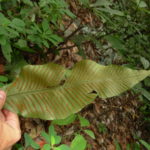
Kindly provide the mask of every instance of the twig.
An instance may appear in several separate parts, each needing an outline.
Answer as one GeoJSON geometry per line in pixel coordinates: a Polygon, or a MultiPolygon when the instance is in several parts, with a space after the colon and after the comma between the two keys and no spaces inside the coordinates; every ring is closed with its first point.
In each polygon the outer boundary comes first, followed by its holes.
{"type": "Polygon", "coordinates": [[[80,30],[84,27],[82,26],[80,26],[68,36],[65,38],[63,42],[59,44],[59,46],[64,44],[73,36],[80,30]]]}
{"type": "Polygon", "coordinates": [[[74,21],[75,20],[71,20],[71,21],[68,26],[67,26],[63,32],[65,32],[71,25],[74,21]]]}
{"type": "Polygon", "coordinates": [[[76,47],[75,43],[74,45],[61,48],[56,49],[58,50],[62,50],[69,49],[76,47]]]}

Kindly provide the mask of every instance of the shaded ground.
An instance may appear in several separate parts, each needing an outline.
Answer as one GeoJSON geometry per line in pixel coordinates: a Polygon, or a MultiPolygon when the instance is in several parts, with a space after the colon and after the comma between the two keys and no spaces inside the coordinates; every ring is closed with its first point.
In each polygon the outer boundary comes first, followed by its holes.
{"type": "MultiPolygon", "coordinates": [[[[136,142],[134,135],[142,136],[144,138],[148,141],[148,131],[144,125],[142,125],[142,119],[138,109],[141,104],[138,99],[138,95],[135,95],[129,91],[121,96],[108,99],[101,99],[97,98],[94,102],[82,110],[80,114],[89,120],[91,124],[87,129],[91,129],[95,133],[96,139],[94,140],[87,135],[81,132],[85,136],[87,141],[89,145],[87,150],[115,150],[116,148],[114,143],[116,139],[121,145],[123,150],[125,150],[127,144],[136,142]]],[[[67,38],[67,40],[59,46],[62,51],[57,56],[48,50],[46,57],[41,59],[40,54],[33,54],[23,53],[24,57],[28,60],[33,64],[41,64],[47,62],[54,62],[62,65],[66,67],[70,68],[77,62],[83,59],[78,53],[78,48],[67,38]]],[[[28,119],[20,118],[21,122],[22,134],[27,131],[38,143],[43,144],[44,141],[41,139],[40,134],[42,130],[47,130],[47,129],[51,122],[49,121],[44,121],[37,119],[28,119]]],[[[97,18],[88,12],[84,9],[79,8],[75,2],[71,0],[70,7],[75,14],[77,15],[81,25],[85,24],[89,24],[89,25],[94,27],[101,26],[101,22],[97,20],[97,18]]],[[[81,128],[79,124],[79,121],[75,121],[75,122],[69,125],[65,126],[55,126],[57,133],[63,137],[62,143],[69,144],[74,137],[74,133],[79,132],[81,128]]],[[[84,44],[84,50],[86,57],[95,61],[99,61],[103,59],[107,59],[113,51],[109,51],[105,53],[102,53],[97,50],[90,41],[84,44]]],[[[78,32],[78,25],[73,22],[75,21],[65,18],[64,21],[66,28],[67,33],[72,33],[77,30],[78,32]]],[[[5,62],[1,54],[0,55],[0,74],[4,74],[4,66],[5,62]]],[[[118,57],[114,57],[116,59],[112,58],[112,62],[116,64],[120,64],[125,63],[118,57]]],[[[22,138],[20,142],[24,145],[24,139],[22,138]]]]}

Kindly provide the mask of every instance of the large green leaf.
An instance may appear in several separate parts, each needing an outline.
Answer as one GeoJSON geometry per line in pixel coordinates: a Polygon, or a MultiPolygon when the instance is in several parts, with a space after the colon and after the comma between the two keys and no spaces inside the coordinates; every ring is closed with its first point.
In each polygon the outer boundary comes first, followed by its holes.
{"type": "Polygon", "coordinates": [[[120,66],[111,65],[107,66],[100,65],[92,61],[88,60],[83,60],[75,65],[71,71],[66,69],[61,66],[51,63],[50,64],[33,66],[34,65],[28,65],[23,68],[18,78],[10,85],[6,86],[7,98],[5,108],[17,113],[25,117],[39,118],[49,120],[58,119],[62,119],[74,113],[79,111],[88,104],[92,102],[97,96],[104,98],[112,97],[118,95],[127,90],[131,88],[140,81],[150,75],[150,71],[140,70],[134,70],[120,66]]]}

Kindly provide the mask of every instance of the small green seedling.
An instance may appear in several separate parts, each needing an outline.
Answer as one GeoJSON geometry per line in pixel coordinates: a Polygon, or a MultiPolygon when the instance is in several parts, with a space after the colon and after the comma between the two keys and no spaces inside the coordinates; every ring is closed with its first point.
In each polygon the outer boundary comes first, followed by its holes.
{"type": "MultiPolygon", "coordinates": [[[[80,122],[81,128],[84,127],[89,127],[90,126],[90,122],[86,119],[79,115],[78,116],[80,122]]],[[[88,135],[93,139],[95,139],[95,136],[93,131],[88,129],[81,129],[81,131],[82,131],[88,135]]]]}
{"type": "Polygon", "coordinates": [[[101,123],[100,122],[98,126],[99,132],[105,134],[103,133],[107,133],[107,128],[105,124],[101,123]]]}

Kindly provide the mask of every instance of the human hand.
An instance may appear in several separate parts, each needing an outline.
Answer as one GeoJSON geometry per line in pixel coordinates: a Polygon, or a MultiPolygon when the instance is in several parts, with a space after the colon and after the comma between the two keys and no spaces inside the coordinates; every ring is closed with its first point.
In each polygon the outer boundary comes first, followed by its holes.
{"type": "Polygon", "coordinates": [[[2,109],[6,99],[6,95],[5,92],[1,91],[0,92],[0,150],[10,150],[13,144],[15,144],[21,137],[21,133],[19,121],[18,116],[14,113],[11,112],[7,110],[4,110],[2,109]]]}

